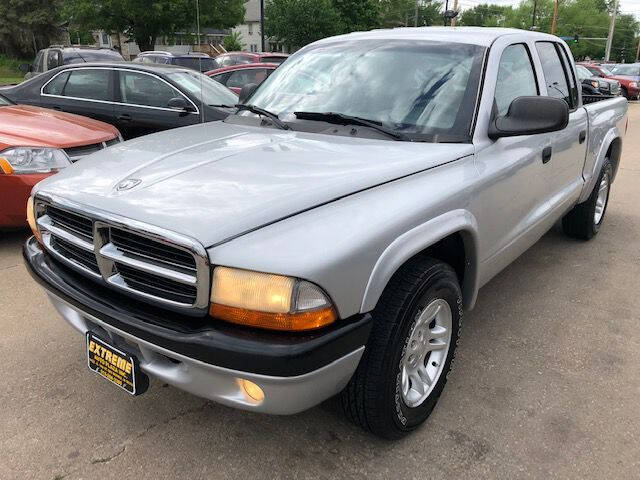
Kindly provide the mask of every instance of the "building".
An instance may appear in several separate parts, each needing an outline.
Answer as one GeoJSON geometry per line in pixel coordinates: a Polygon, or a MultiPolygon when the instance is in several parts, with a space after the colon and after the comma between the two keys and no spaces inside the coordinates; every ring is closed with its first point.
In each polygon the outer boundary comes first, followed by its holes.
{"type": "Polygon", "coordinates": [[[260,9],[260,0],[249,0],[245,2],[245,12],[244,23],[233,28],[232,31],[240,34],[243,47],[245,51],[257,52],[261,51],[260,9]]]}

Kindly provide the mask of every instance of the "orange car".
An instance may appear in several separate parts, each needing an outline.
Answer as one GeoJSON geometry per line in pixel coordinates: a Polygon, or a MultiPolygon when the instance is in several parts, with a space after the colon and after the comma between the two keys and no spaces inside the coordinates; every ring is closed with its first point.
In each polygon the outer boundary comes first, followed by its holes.
{"type": "Polygon", "coordinates": [[[26,203],[32,188],[39,181],[51,175],[87,154],[121,141],[121,136],[116,128],[108,124],[80,116],[32,106],[17,105],[0,95],[0,228],[26,226],[26,203]]]}

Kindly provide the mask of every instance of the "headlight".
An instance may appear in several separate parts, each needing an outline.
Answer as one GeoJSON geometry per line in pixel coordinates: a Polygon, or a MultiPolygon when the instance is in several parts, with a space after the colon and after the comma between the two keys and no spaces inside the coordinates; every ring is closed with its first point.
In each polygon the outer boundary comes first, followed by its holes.
{"type": "Polygon", "coordinates": [[[65,167],[71,164],[70,160],[63,150],[43,147],[13,147],[0,152],[0,169],[6,174],[48,173],[65,167]]]}
{"type": "Polygon", "coordinates": [[[335,309],[325,293],[317,286],[306,281],[284,276],[223,267],[216,267],[213,272],[210,313],[213,317],[230,322],[260,328],[279,330],[298,331],[316,329],[332,323],[336,320],[335,309]]]}

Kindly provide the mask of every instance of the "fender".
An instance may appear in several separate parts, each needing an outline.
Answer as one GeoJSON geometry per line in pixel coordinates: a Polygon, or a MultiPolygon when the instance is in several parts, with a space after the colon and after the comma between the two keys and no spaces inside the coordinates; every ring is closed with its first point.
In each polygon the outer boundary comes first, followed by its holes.
{"type": "Polygon", "coordinates": [[[475,218],[468,210],[458,209],[446,213],[424,223],[406,232],[394,240],[381,254],[372,271],[365,290],[361,307],[361,312],[369,312],[374,308],[384,289],[395,272],[410,258],[448,236],[454,233],[461,233],[464,241],[466,263],[462,288],[463,292],[463,307],[468,310],[474,307],[478,290],[477,223],[475,218]]]}
{"type": "MultiPolygon", "coordinates": [[[[604,163],[607,151],[613,142],[617,139],[622,137],[617,126],[616,126],[608,130],[600,144],[599,152],[597,152],[596,159],[590,172],[587,162],[583,171],[583,177],[585,181],[578,203],[581,203],[587,200],[593,189],[597,180],[600,171],[604,163]]],[[[615,178],[617,170],[617,164],[614,168],[612,183],[615,178]]]]}

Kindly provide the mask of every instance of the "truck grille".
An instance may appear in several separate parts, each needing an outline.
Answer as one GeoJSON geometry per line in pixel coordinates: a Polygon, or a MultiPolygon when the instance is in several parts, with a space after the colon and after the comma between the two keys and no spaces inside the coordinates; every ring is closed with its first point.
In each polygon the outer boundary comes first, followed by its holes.
{"type": "Polygon", "coordinates": [[[209,269],[207,257],[203,247],[191,239],[169,232],[160,231],[147,225],[141,231],[127,227],[126,220],[99,214],[87,214],[73,207],[69,208],[36,198],[36,209],[37,221],[45,247],[56,259],[94,279],[146,301],[160,303],[169,308],[204,310],[208,307],[209,285],[209,269]]]}

